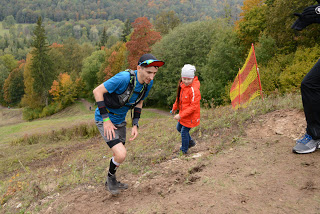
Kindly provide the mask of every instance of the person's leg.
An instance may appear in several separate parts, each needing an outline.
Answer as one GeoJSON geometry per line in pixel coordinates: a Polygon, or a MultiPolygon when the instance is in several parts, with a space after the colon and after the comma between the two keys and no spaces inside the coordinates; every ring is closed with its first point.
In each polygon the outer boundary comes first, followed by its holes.
{"type": "Polygon", "coordinates": [[[318,61],[304,78],[301,84],[301,92],[303,105],[306,119],[307,123],[307,134],[309,134],[314,140],[319,139],[320,139],[320,58],[318,61]]]}
{"type": "Polygon", "coordinates": [[[183,126],[182,125],[181,131],[182,145],[180,149],[183,153],[187,153],[189,147],[189,143],[190,139],[191,138],[189,133],[190,129],[190,128],[183,126]]]}
{"type": "Polygon", "coordinates": [[[123,163],[126,157],[126,150],[125,146],[121,143],[117,143],[119,144],[114,145],[111,149],[113,153],[113,156],[110,161],[110,166],[108,174],[108,176],[113,176],[115,173],[117,169],[120,165],[122,163],[123,163]]]}
{"type": "Polygon", "coordinates": [[[306,134],[299,139],[296,144],[293,148],[293,152],[303,154],[314,152],[316,149],[320,147],[320,58],[317,63],[313,67],[304,78],[301,84],[301,91],[302,99],[306,121],[307,123],[306,134]]]}
{"type": "Polygon", "coordinates": [[[115,131],[115,137],[111,140],[106,138],[103,133],[104,133],[103,128],[103,122],[97,120],[96,124],[101,134],[105,140],[108,145],[111,149],[113,153],[113,157],[111,158],[109,167],[108,176],[106,184],[106,188],[113,194],[117,194],[119,193],[118,189],[127,189],[128,185],[127,184],[123,184],[117,181],[116,178],[115,174],[117,170],[121,163],[125,160],[126,154],[125,142],[126,134],[126,122],[120,123],[122,124],[114,125],[118,128],[115,131]]]}
{"type": "Polygon", "coordinates": [[[118,128],[115,130],[115,134],[116,134],[115,138],[107,142],[108,145],[111,149],[113,153],[113,156],[110,163],[111,172],[110,173],[110,169],[108,174],[114,175],[117,168],[125,160],[126,156],[126,149],[124,145],[125,145],[126,135],[126,122],[123,122],[123,123],[116,125],[114,125],[118,128]],[[116,168],[113,167],[117,166],[116,167],[116,168]]]}
{"type": "Polygon", "coordinates": [[[179,121],[176,126],[177,131],[181,133],[182,126],[179,121]]]}
{"type": "MultiPolygon", "coordinates": [[[[191,138],[190,134],[189,135],[190,136],[190,140],[189,140],[189,148],[194,147],[196,144],[196,142],[191,138]]],[[[191,130],[191,129],[190,129],[191,130]]],[[[190,132],[189,133],[190,133],[190,132]]]]}

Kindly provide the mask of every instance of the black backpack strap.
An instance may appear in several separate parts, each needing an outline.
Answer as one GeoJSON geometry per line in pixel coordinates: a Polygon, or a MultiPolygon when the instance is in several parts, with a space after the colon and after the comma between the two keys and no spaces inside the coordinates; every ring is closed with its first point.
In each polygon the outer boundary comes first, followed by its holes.
{"type": "Polygon", "coordinates": [[[134,71],[129,69],[124,71],[129,72],[130,76],[129,82],[127,87],[123,93],[121,94],[117,94],[114,92],[110,94],[111,93],[105,93],[104,95],[104,99],[106,106],[111,108],[116,109],[120,108],[127,104],[131,97],[133,93],[136,83],[136,76],[134,71]]]}
{"type": "MultiPolygon", "coordinates": [[[[142,88],[140,92],[139,93],[137,100],[131,105],[131,108],[134,108],[144,97],[148,89],[148,84],[146,84],[144,83],[142,88]]],[[[135,92],[133,93],[137,93],[139,92],[135,92]]]]}

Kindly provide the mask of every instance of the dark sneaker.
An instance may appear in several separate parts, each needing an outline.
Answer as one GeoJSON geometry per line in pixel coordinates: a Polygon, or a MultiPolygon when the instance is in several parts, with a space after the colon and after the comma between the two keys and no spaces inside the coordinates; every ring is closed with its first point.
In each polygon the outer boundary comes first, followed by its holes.
{"type": "Polygon", "coordinates": [[[195,141],[191,139],[189,143],[189,148],[193,147],[197,144],[196,143],[195,141]]]}
{"type": "Polygon", "coordinates": [[[119,193],[118,180],[117,182],[116,177],[114,174],[113,176],[109,177],[111,176],[108,176],[107,181],[105,184],[107,190],[113,195],[117,195],[119,193]]]}
{"type": "Polygon", "coordinates": [[[305,135],[296,141],[296,145],[293,147],[293,151],[294,153],[303,154],[311,153],[313,152],[320,147],[320,140],[313,140],[311,136],[307,134],[305,134],[305,135]]]}

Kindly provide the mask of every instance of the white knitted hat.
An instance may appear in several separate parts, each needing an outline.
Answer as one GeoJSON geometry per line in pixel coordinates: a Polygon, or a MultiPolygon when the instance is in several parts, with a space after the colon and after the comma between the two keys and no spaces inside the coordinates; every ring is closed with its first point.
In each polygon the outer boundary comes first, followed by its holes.
{"type": "Polygon", "coordinates": [[[194,78],[195,74],[194,73],[196,70],[195,66],[194,66],[190,64],[185,64],[183,68],[182,67],[181,77],[188,78],[194,78]]]}

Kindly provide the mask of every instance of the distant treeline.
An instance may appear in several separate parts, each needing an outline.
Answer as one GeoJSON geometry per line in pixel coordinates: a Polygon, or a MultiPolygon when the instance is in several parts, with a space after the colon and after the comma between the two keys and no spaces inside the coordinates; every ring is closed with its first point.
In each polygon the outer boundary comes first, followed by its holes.
{"type": "Polygon", "coordinates": [[[98,19],[109,20],[118,19],[122,21],[128,19],[132,22],[139,17],[145,16],[151,19],[155,19],[157,15],[163,11],[175,11],[182,22],[187,22],[199,20],[204,20],[208,18],[216,18],[228,13],[232,14],[233,18],[236,19],[240,13],[243,0],[230,0],[228,1],[222,0],[151,0],[153,1],[145,0],[68,0],[2,0],[0,6],[0,22],[7,16],[12,15],[18,23],[36,23],[39,16],[49,19],[56,22],[60,22],[64,20],[75,20],[75,21],[91,19],[98,19]]]}

